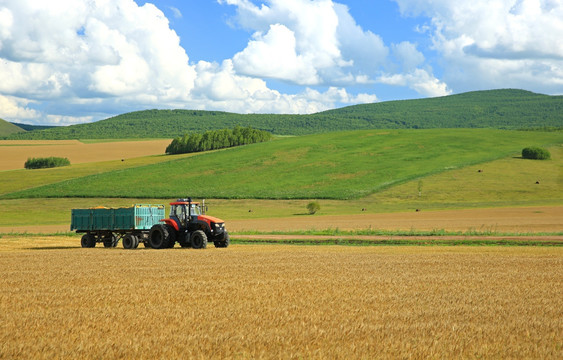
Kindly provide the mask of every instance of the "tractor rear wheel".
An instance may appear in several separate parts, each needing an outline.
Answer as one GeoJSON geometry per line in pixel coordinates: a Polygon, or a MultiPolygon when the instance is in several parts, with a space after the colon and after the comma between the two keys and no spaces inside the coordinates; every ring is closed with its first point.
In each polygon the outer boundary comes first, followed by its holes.
{"type": "Polygon", "coordinates": [[[201,230],[197,230],[192,233],[190,237],[192,246],[195,249],[205,249],[207,246],[207,237],[205,233],[201,230]]]}
{"type": "Polygon", "coordinates": [[[149,239],[149,243],[152,248],[157,249],[161,249],[169,247],[170,238],[170,234],[166,225],[162,224],[155,224],[151,229],[149,239]]]}
{"type": "Polygon", "coordinates": [[[166,227],[168,231],[169,236],[169,240],[167,246],[165,247],[169,248],[173,248],[175,244],[176,240],[176,233],[175,228],[169,225],[166,225],[166,227]]]}
{"type": "Polygon", "coordinates": [[[91,248],[95,247],[96,243],[96,239],[94,235],[89,233],[85,234],[84,234],[81,239],[81,246],[84,248],[91,248]]]}

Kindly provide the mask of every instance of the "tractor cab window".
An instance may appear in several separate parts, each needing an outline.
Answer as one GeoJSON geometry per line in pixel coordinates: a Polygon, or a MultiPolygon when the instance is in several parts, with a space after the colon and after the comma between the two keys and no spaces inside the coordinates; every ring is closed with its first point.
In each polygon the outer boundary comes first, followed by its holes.
{"type": "Polygon", "coordinates": [[[201,215],[200,208],[198,205],[194,204],[192,204],[191,207],[191,215],[201,215]]]}

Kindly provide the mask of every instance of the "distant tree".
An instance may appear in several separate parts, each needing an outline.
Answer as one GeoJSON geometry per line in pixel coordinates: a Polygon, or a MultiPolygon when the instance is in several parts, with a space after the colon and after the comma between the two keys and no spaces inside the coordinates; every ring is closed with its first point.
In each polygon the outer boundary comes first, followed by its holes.
{"type": "Polygon", "coordinates": [[[318,211],[320,210],[320,205],[318,202],[314,201],[312,202],[311,202],[307,205],[307,209],[310,215],[314,214],[318,211]]]}

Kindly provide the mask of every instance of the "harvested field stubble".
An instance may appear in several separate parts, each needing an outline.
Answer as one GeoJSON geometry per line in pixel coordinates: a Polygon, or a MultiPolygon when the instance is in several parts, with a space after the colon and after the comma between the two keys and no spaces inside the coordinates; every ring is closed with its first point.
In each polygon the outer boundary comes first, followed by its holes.
{"type": "Polygon", "coordinates": [[[0,358],[351,358],[485,357],[490,358],[562,358],[563,351],[563,248],[386,247],[240,246],[234,245],[227,249],[187,250],[175,248],[170,250],[74,249],[36,250],[5,252],[0,255],[0,358]]]}

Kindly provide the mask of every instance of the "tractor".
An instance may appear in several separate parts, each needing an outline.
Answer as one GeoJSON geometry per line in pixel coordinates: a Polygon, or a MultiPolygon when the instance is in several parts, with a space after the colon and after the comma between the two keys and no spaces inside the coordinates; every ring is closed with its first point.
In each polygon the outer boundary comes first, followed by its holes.
{"type": "Polygon", "coordinates": [[[153,248],[159,249],[166,248],[172,248],[177,241],[181,247],[185,248],[189,247],[197,249],[206,248],[208,241],[212,241],[217,248],[225,248],[229,246],[230,242],[229,235],[225,227],[225,221],[205,214],[206,206],[197,202],[193,202],[191,198],[186,198],[170,203],[171,206],[169,218],[161,220],[161,223],[156,224],[151,227],[149,237],[149,245],[153,248]]]}

